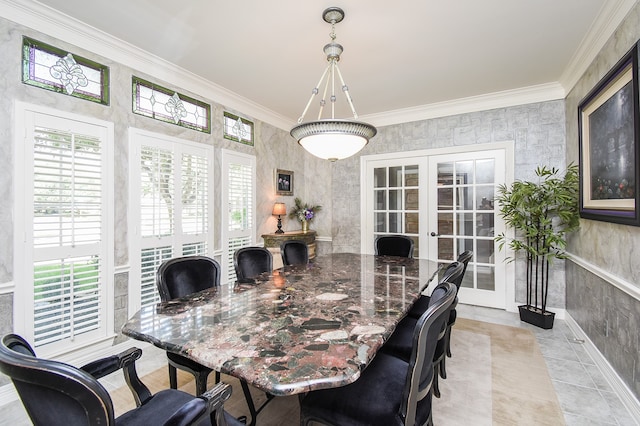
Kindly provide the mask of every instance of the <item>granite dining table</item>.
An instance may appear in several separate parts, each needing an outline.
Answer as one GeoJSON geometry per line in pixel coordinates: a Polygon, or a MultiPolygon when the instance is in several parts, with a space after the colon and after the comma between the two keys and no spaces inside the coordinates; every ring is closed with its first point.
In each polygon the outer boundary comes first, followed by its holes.
{"type": "Polygon", "coordinates": [[[238,378],[255,387],[275,396],[297,394],[319,389],[342,386],[354,382],[436,274],[439,264],[430,260],[348,253],[338,253],[319,256],[310,264],[284,267],[261,275],[250,282],[225,285],[200,292],[187,297],[143,308],[123,325],[123,334],[185,356],[212,369],[238,378]]]}

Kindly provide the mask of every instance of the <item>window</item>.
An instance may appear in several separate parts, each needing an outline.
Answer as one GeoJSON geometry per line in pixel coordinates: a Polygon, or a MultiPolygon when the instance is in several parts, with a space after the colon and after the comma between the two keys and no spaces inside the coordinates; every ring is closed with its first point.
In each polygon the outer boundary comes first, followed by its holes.
{"type": "Polygon", "coordinates": [[[223,283],[236,280],[233,257],[236,250],[253,244],[255,232],[255,172],[256,168],[254,156],[245,155],[226,150],[222,151],[222,165],[223,180],[222,184],[223,194],[223,205],[228,207],[223,209],[223,227],[222,244],[227,251],[223,256],[224,262],[222,276],[223,283]]]}
{"type": "Polygon", "coordinates": [[[208,255],[212,244],[212,214],[210,190],[213,186],[213,175],[210,171],[213,156],[211,147],[140,130],[132,129],[130,137],[132,158],[131,165],[131,207],[139,206],[130,224],[135,228],[131,231],[135,241],[132,245],[132,277],[133,289],[139,284],[139,291],[130,292],[130,306],[133,312],[140,307],[154,304],[160,301],[156,286],[156,272],[161,263],[170,258],[189,255],[208,255]]]}
{"type": "Polygon", "coordinates": [[[238,116],[232,114],[228,112],[224,112],[224,138],[252,146],[254,145],[253,135],[254,131],[254,126],[253,122],[238,116]]]}
{"type": "Polygon", "coordinates": [[[16,287],[16,310],[23,313],[23,321],[16,322],[16,329],[37,347],[40,353],[51,354],[73,349],[106,338],[113,327],[112,277],[113,227],[108,210],[113,207],[112,188],[111,147],[113,143],[113,124],[18,103],[17,108],[18,130],[24,127],[24,138],[17,137],[16,164],[24,164],[21,174],[16,175],[16,206],[18,214],[16,220],[16,235],[25,235],[24,239],[16,242],[16,281],[23,284],[16,287]]]}
{"type": "Polygon", "coordinates": [[[210,116],[212,107],[208,104],[137,77],[133,76],[132,81],[133,103],[133,112],[151,118],[206,133],[211,133],[211,123],[210,116]]]}
{"type": "Polygon", "coordinates": [[[22,79],[25,84],[34,86],[107,105],[109,104],[109,71],[108,67],[27,37],[23,37],[23,75],[22,79]]]}

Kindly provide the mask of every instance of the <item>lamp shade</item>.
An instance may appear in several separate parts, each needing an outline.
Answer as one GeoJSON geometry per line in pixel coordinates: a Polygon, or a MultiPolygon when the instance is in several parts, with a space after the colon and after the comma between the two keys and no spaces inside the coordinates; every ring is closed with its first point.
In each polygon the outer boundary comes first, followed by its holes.
{"type": "Polygon", "coordinates": [[[285,215],[286,213],[286,207],[285,203],[284,203],[279,202],[275,203],[273,208],[272,215],[285,215]]]}

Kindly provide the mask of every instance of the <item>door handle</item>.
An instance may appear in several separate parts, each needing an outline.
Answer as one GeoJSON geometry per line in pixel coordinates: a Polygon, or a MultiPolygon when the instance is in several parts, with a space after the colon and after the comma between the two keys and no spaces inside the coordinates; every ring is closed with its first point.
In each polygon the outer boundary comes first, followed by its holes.
{"type": "Polygon", "coordinates": [[[436,233],[437,232],[432,232],[429,234],[433,237],[437,237],[441,235],[436,233]]]}

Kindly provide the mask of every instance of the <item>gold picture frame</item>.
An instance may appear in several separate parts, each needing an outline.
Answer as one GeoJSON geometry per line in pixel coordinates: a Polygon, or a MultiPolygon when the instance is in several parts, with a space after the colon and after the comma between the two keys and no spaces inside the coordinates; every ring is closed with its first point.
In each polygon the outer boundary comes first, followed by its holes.
{"type": "Polygon", "coordinates": [[[276,169],[275,174],[275,191],[277,195],[289,196],[293,196],[294,173],[292,171],[280,169],[276,169]]]}
{"type": "Polygon", "coordinates": [[[640,180],[638,163],[640,159],[638,89],[638,43],[611,70],[581,102],[578,108],[579,122],[580,174],[580,214],[583,218],[631,225],[640,227],[640,218],[638,214],[639,196],[637,185],[640,180]]]}

